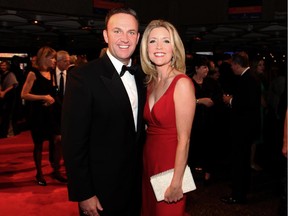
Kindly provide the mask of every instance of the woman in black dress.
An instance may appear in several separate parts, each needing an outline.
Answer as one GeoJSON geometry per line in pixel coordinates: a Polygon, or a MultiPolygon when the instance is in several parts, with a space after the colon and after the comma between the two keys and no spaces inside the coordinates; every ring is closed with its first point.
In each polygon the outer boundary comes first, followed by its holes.
{"type": "Polygon", "coordinates": [[[215,147],[218,140],[215,138],[220,135],[217,132],[217,113],[219,106],[222,102],[222,89],[217,81],[207,76],[209,70],[210,62],[208,58],[204,56],[195,56],[193,60],[193,67],[194,71],[192,75],[192,80],[194,84],[195,88],[196,104],[196,110],[195,114],[191,133],[190,146],[189,158],[188,162],[191,168],[195,168],[196,171],[204,172],[204,182],[207,183],[210,181],[210,175],[213,167],[212,166],[215,162],[214,158],[216,148],[215,147]]]}
{"type": "Polygon", "coordinates": [[[56,51],[49,47],[43,47],[38,50],[37,56],[37,68],[32,68],[28,74],[21,93],[21,97],[29,102],[30,109],[29,118],[29,124],[34,145],[33,155],[37,173],[36,174],[36,178],[37,184],[42,186],[46,186],[46,182],[43,176],[41,163],[42,157],[43,141],[48,140],[53,145],[54,133],[53,120],[54,118],[52,113],[53,105],[55,101],[54,97],[56,93],[55,81],[53,80],[53,76],[50,70],[55,68],[56,62],[56,51]]]}

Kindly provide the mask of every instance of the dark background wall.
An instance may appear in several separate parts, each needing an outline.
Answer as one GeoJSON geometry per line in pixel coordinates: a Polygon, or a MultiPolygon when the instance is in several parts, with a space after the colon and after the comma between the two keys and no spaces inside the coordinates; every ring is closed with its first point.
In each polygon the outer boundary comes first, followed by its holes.
{"type": "Polygon", "coordinates": [[[194,51],[201,50],[236,50],[240,49],[275,50],[286,51],[287,47],[287,0],[201,0],[197,1],[193,0],[0,0],[0,46],[2,50],[29,50],[33,49],[37,50],[40,46],[49,45],[57,49],[68,49],[74,52],[94,52],[106,46],[103,39],[102,32],[104,25],[103,21],[106,14],[107,10],[97,7],[97,9],[93,8],[94,3],[107,3],[111,5],[122,3],[135,9],[139,16],[141,24],[140,31],[143,31],[147,23],[154,19],[165,19],[173,23],[177,28],[188,50],[194,51]],[[252,5],[254,4],[263,6],[258,17],[252,19],[242,16],[231,17],[228,12],[229,6],[237,4],[240,5],[252,5]],[[36,18],[42,21],[37,26],[31,23],[36,18]]]}
{"type": "MultiPolygon", "coordinates": [[[[230,22],[228,14],[228,10],[229,0],[201,0],[197,1],[189,0],[125,0],[123,1],[111,1],[114,2],[123,2],[135,9],[139,15],[141,22],[148,23],[151,19],[161,18],[169,20],[176,24],[186,25],[193,24],[199,24],[206,23],[204,24],[225,23],[230,22]]],[[[0,0],[0,7],[12,9],[21,9],[34,11],[49,12],[64,14],[88,16],[95,15],[93,12],[93,0],[13,0],[0,0]]],[[[263,12],[260,20],[264,20],[264,21],[277,19],[287,16],[287,0],[262,0],[263,12]]],[[[245,2],[250,0],[240,0],[245,2]]],[[[233,20],[234,23],[237,20],[233,20]]]]}
{"type": "Polygon", "coordinates": [[[0,0],[0,7],[11,9],[18,9],[35,11],[44,12],[50,12],[63,14],[80,15],[91,15],[93,12],[93,4],[92,0],[0,0]]]}
{"type": "MultiPolygon", "coordinates": [[[[138,12],[140,19],[144,22],[148,22],[153,19],[161,18],[170,20],[177,24],[204,24],[202,23],[208,24],[223,23],[232,22],[229,19],[228,12],[229,0],[201,0],[197,1],[189,0],[148,0],[127,0],[128,4],[138,12]]],[[[287,15],[287,0],[262,0],[262,15],[260,20],[266,21],[269,20],[279,19],[282,13],[282,19],[287,15]]],[[[237,22],[237,20],[233,20],[233,22],[237,22]]],[[[246,0],[240,0],[243,2],[246,0]]]]}

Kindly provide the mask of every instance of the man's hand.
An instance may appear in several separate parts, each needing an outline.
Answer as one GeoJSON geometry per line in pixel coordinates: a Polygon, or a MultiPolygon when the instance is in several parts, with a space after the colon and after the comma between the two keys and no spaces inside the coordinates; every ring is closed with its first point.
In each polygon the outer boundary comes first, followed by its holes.
{"type": "Polygon", "coordinates": [[[102,211],[103,209],[100,203],[100,202],[96,196],[94,196],[86,200],[79,202],[80,209],[82,210],[85,215],[94,216],[100,216],[100,213],[99,215],[98,210],[102,211]]]}

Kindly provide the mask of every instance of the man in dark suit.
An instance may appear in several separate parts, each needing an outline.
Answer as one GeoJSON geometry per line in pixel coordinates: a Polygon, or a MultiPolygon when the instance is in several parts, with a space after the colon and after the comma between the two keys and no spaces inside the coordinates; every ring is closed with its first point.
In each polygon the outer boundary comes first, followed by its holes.
{"type": "Polygon", "coordinates": [[[231,67],[235,75],[239,76],[237,82],[234,94],[232,96],[224,95],[223,99],[225,103],[231,105],[231,133],[232,153],[231,157],[232,159],[232,192],[231,196],[221,198],[222,201],[229,204],[234,204],[238,203],[241,204],[246,202],[249,186],[251,174],[250,165],[251,146],[260,130],[260,105],[261,99],[260,84],[250,71],[249,66],[249,60],[248,55],[244,52],[240,52],[233,55],[231,67]]]}
{"type": "Polygon", "coordinates": [[[223,55],[223,61],[219,67],[219,71],[220,75],[218,80],[222,88],[224,93],[232,95],[234,93],[235,89],[235,87],[236,77],[231,67],[232,56],[230,54],[226,53],[224,54],[223,55]]]}
{"type": "Polygon", "coordinates": [[[53,125],[55,136],[54,143],[49,146],[49,160],[53,169],[52,176],[55,179],[66,184],[67,180],[60,172],[61,164],[60,164],[62,157],[61,133],[61,121],[62,105],[65,91],[65,87],[67,72],[68,68],[70,64],[70,56],[68,52],[64,50],[59,50],[61,51],[57,51],[56,62],[56,67],[53,73],[53,80],[55,81],[57,88],[57,93],[55,98],[55,102],[53,105],[53,112],[55,120],[53,121],[54,125],[53,125]]]}
{"type": "Polygon", "coordinates": [[[105,21],[106,27],[103,32],[104,39],[108,45],[108,50],[102,57],[70,71],[67,78],[62,117],[62,133],[63,153],[68,179],[68,191],[70,200],[79,202],[80,215],[107,216],[121,215],[126,216],[135,216],[140,215],[141,195],[141,181],[142,147],[144,140],[145,129],[142,117],[146,94],[144,82],[144,74],[139,67],[133,71],[134,76],[127,71],[123,76],[121,70],[124,65],[130,66],[132,62],[131,57],[136,47],[140,35],[138,31],[139,24],[135,11],[124,8],[113,9],[108,13],[105,21]]]}

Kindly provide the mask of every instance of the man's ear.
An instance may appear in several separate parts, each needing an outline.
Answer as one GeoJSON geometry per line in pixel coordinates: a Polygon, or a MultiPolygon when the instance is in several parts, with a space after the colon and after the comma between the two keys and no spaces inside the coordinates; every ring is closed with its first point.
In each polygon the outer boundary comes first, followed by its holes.
{"type": "Polygon", "coordinates": [[[138,31],[137,43],[138,44],[140,36],[140,33],[138,31]]]}
{"type": "Polygon", "coordinates": [[[106,29],[104,30],[103,31],[103,37],[106,43],[108,44],[108,34],[106,29]]]}

